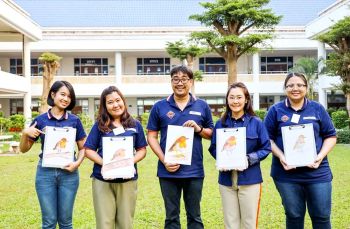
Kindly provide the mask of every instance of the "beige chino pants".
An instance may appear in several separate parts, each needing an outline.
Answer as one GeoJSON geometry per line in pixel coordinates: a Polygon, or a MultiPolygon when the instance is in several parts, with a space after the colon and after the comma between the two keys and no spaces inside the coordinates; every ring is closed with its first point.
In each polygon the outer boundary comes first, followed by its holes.
{"type": "Polygon", "coordinates": [[[110,183],[101,181],[97,179],[93,178],[92,183],[93,199],[96,221],[96,229],[129,229],[133,228],[133,221],[136,203],[137,193],[137,181],[133,180],[127,182],[121,183],[110,183]]]}
{"type": "Polygon", "coordinates": [[[225,186],[219,185],[220,194],[221,194],[224,218],[225,229],[238,229],[242,228],[247,229],[253,229],[258,228],[258,217],[260,205],[261,189],[261,184],[245,185],[237,186],[237,171],[232,171],[232,179],[233,183],[232,187],[225,186]]]}

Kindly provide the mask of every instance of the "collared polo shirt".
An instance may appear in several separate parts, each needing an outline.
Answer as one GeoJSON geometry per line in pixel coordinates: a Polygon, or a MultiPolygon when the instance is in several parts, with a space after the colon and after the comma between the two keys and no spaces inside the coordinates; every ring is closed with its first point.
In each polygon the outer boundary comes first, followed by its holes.
{"type": "MultiPolygon", "coordinates": [[[[224,128],[231,128],[246,127],[246,145],[247,155],[249,156],[254,154],[254,158],[256,158],[256,163],[252,164],[246,169],[242,171],[238,171],[238,185],[248,185],[261,183],[263,181],[260,166],[260,161],[264,159],[268,156],[271,151],[271,146],[268,134],[266,129],[263,123],[258,117],[249,115],[250,114],[244,114],[241,118],[235,119],[231,117],[231,112],[226,119],[224,124],[221,119],[216,122],[211,141],[211,144],[209,148],[209,151],[214,158],[216,158],[216,130],[224,128]]],[[[232,186],[232,171],[219,171],[219,184],[227,186],[232,186]]]]}
{"type": "MultiPolygon", "coordinates": [[[[300,110],[294,110],[291,106],[288,98],[272,106],[269,110],[264,122],[269,134],[270,139],[274,141],[279,148],[283,151],[283,145],[281,129],[283,126],[287,126],[299,124],[313,124],[317,154],[319,153],[322,147],[324,139],[331,137],[336,137],[336,132],[334,126],[330,117],[322,105],[318,103],[305,98],[303,106],[300,110]],[[300,115],[298,123],[292,122],[293,114],[300,115]]],[[[305,183],[311,183],[328,182],[332,180],[332,176],[327,157],[324,158],[318,169],[315,169],[307,167],[297,167],[296,169],[285,171],[278,158],[273,156],[271,171],[271,176],[275,179],[280,182],[305,183]]]]}
{"type": "MultiPolygon", "coordinates": [[[[150,131],[160,131],[160,145],[163,152],[165,152],[168,125],[173,125],[182,126],[187,120],[194,120],[199,125],[201,125],[205,128],[214,128],[210,109],[207,103],[203,100],[196,98],[190,94],[190,101],[183,110],[179,109],[175,102],[173,94],[166,99],[159,101],[152,107],[149,118],[147,128],[150,131]]],[[[191,165],[180,165],[180,169],[173,173],[168,172],[162,162],[158,161],[158,168],[157,173],[158,177],[167,178],[200,178],[204,177],[203,160],[203,156],[202,137],[198,134],[194,133],[194,137],[192,153],[191,165]]]]}
{"type": "MultiPolygon", "coordinates": [[[[67,110],[64,114],[60,119],[56,119],[52,114],[51,109],[47,112],[42,114],[36,117],[30,125],[33,125],[36,121],[37,123],[36,128],[40,130],[44,131],[46,126],[59,127],[72,127],[76,129],[76,139],[74,140],[78,141],[86,137],[86,133],[85,132],[82,124],[80,120],[76,115],[68,113],[67,110]]],[[[44,134],[40,134],[37,138],[30,138],[31,140],[36,141],[40,138],[41,142],[41,152],[39,155],[40,158],[42,158],[42,152],[44,148],[45,140],[45,136],[44,134]]]]}
{"type": "MultiPolygon", "coordinates": [[[[103,158],[103,150],[102,139],[103,137],[126,136],[133,136],[133,142],[134,148],[137,152],[137,150],[147,146],[147,144],[142,126],[139,121],[135,120],[136,127],[126,128],[124,133],[116,135],[111,131],[106,133],[99,130],[98,125],[96,121],[92,128],[84,145],[86,147],[97,152],[100,157],[103,158]]],[[[99,180],[112,183],[119,183],[128,181],[131,179],[124,179],[120,178],[112,180],[104,180],[102,176],[101,171],[102,166],[98,164],[94,163],[93,170],[91,176],[99,180]]],[[[138,176],[137,173],[137,167],[135,163],[136,174],[131,180],[136,180],[138,176]]]]}

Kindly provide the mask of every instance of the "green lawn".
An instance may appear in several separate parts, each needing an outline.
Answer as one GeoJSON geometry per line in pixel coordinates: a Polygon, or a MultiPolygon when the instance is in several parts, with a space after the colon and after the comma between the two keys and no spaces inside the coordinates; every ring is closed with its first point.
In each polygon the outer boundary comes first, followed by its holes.
{"type": "MultiPolygon", "coordinates": [[[[16,156],[0,157],[0,228],[39,228],[41,223],[39,206],[34,187],[34,180],[39,146],[37,143],[29,153],[16,156]]],[[[144,160],[139,163],[138,198],[134,224],[135,228],[162,228],[164,217],[164,209],[156,173],[156,158],[149,149],[148,154],[144,160]]],[[[335,229],[341,229],[350,228],[350,146],[338,145],[329,157],[334,177],[333,184],[333,195],[332,224],[335,229]]],[[[215,228],[223,228],[223,218],[221,210],[221,202],[218,190],[217,177],[218,173],[215,168],[215,163],[209,153],[205,151],[205,169],[206,175],[203,192],[202,207],[202,215],[205,227],[210,229],[215,228]]],[[[259,228],[284,228],[284,215],[279,196],[269,175],[269,170],[271,162],[271,155],[262,163],[264,180],[260,215],[259,220],[259,228]]],[[[92,168],[92,163],[86,159],[80,169],[80,185],[74,209],[74,228],[95,228],[94,213],[92,203],[90,172],[92,168]]],[[[181,212],[181,219],[184,229],[186,220],[184,208],[181,212]]],[[[306,228],[311,228],[309,219],[307,219],[306,228]]],[[[206,140],[204,149],[209,147],[206,140]]]]}

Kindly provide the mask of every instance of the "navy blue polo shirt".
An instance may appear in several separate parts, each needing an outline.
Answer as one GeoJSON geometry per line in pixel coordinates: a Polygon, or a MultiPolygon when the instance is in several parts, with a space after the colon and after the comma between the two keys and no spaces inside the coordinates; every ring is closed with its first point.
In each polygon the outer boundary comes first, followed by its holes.
{"type": "MultiPolygon", "coordinates": [[[[187,120],[194,120],[198,125],[202,125],[205,128],[214,128],[210,109],[207,103],[203,100],[196,98],[190,94],[190,100],[182,112],[176,105],[173,94],[167,98],[157,102],[152,108],[150,114],[148,122],[147,129],[151,131],[160,131],[160,145],[163,152],[165,152],[168,125],[173,125],[182,126],[187,120]]],[[[194,136],[192,154],[191,165],[180,165],[180,168],[176,172],[172,173],[168,172],[162,162],[158,160],[158,169],[157,173],[158,177],[167,178],[204,178],[203,159],[203,155],[202,138],[199,134],[195,133],[194,136]]]]}
{"type": "MultiPolygon", "coordinates": [[[[92,128],[84,145],[84,147],[88,148],[97,152],[100,157],[103,158],[103,154],[102,139],[104,137],[111,137],[116,136],[112,131],[106,133],[99,130],[98,125],[96,121],[92,128]]],[[[147,144],[142,126],[139,121],[135,120],[136,125],[135,127],[127,128],[126,127],[125,132],[118,135],[117,136],[133,136],[133,144],[136,151],[139,149],[147,146],[147,144]]],[[[91,176],[99,180],[112,183],[119,183],[128,181],[131,179],[125,179],[119,178],[112,180],[104,180],[102,176],[101,171],[102,166],[98,164],[94,163],[93,170],[91,176]]],[[[135,163],[136,174],[131,180],[136,180],[138,176],[137,173],[137,167],[135,163]]]]}
{"type": "MultiPolygon", "coordinates": [[[[269,137],[266,129],[263,123],[258,117],[245,114],[239,119],[233,119],[230,113],[225,121],[225,124],[223,124],[221,118],[216,122],[211,141],[211,144],[209,148],[209,151],[214,158],[216,158],[216,130],[224,128],[231,128],[246,127],[246,145],[247,155],[256,158],[255,163],[250,164],[248,168],[242,171],[238,171],[238,185],[248,185],[261,183],[263,181],[260,166],[260,161],[264,159],[268,156],[271,151],[271,146],[269,137]]],[[[232,171],[219,171],[219,184],[227,186],[232,186],[232,171]]]]}
{"type": "MultiPolygon", "coordinates": [[[[86,137],[86,133],[85,132],[82,124],[80,120],[76,115],[65,112],[63,116],[59,119],[56,119],[51,113],[51,109],[47,112],[42,114],[36,117],[30,125],[33,125],[36,121],[37,123],[36,128],[43,131],[46,126],[59,127],[72,127],[76,129],[76,141],[78,141],[86,137]]],[[[42,152],[44,148],[45,140],[45,136],[44,134],[40,134],[37,138],[30,138],[31,140],[36,141],[40,138],[41,140],[41,152],[39,155],[40,158],[42,158],[42,152]]]]}
{"type": "MultiPolygon", "coordinates": [[[[279,148],[283,151],[283,145],[281,129],[284,126],[296,125],[296,123],[290,122],[294,113],[300,115],[299,122],[298,124],[313,124],[317,154],[319,153],[322,147],[324,139],[337,136],[334,126],[330,117],[322,105],[318,103],[305,98],[304,101],[303,107],[297,111],[292,108],[288,99],[286,99],[272,106],[269,110],[264,122],[269,134],[270,139],[274,141],[279,148]]],[[[271,171],[271,176],[275,179],[280,182],[305,183],[313,183],[328,182],[332,180],[332,176],[327,157],[324,158],[318,169],[315,169],[307,167],[298,167],[289,171],[285,171],[278,158],[273,156],[271,171]]]]}

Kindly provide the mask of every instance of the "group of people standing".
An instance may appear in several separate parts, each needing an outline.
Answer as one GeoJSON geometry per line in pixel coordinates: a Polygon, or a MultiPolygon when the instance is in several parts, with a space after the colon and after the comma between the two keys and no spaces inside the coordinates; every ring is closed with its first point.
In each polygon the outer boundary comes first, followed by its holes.
{"type": "Polygon", "coordinates": [[[101,93],[98,115],[95,123],[87,136],[78,117],[68,112],[75,107],[75,94],[72,85],[65,81],[56,81],[51,88],[48,97],[48,104],[53,108],[35,118],[30,126],[23,131],[20,144],[21,152],[27,152],[31,148],[34,142],[40,138],[42,151],[45,143],[45,126],[76,128],[76,141],[79,151],[75,161],[63,168],[50,168],[42,167],[42,152],[37,168],[35,185],[42,213],[42,228],[56,228],[56,223],[61,228],[72,228],[72,215],[74,202],[79,184],[79,177],[77,169],[85,157],[93,161],[92,184],[93,201],[96,220],[96,228],[106,229],[113,228],[132,228],[137,196],[137,163],[146,156],[147,143],[159,159],[158,163],[157,174],[165,207],[165,221],[164,228],[180,228],[180,203],[182,192],[187,216],[187,228],[193,229],[204,228],[200,207],[204,176],[202,139],[211,139],[209,152],[216,159],[217,129],[246,127],[246,158],[247,168],[234,170],[224,169],[219,171],[219,189],[222,201],[225,228],[257,228],[260,204],[262,176],[259,163],[272,152],[273,156],[271,175],[280,194],[286,215],[286,228],[293,229],[303,228],[306,205],[314,228],[331,228],[330,220],[331,206],[332,174],[326,157],[336,143],[336,131],[329,116],[321,105],[306,98],[307,82],[304,75],[296,73],[287,74],[284,85],[287,98],[270,108],[264,122],[257,117],[252,108],[252,102],[247,87],[241,82],[230,85],[226,94],[226,111],[214,126],[210,108],[205,101],[197,98],[189,92],[193,83],[193,72],[185,66],[175,66],[170,73],[173,93],[167,98],[156,103],[151,110],[147,126],[147,142],[142,125],[128,113],[126,100],[118,88],[110,86],[101,93]],[[313,124],[317,155],[316,160],[311,165],[300,167],[293,167],[287,164],[284,155],[281,128],[295,124],[309,124],[313,124]],[[103,152],[102,137],[117,136],[133,136],[135,177],[130,178],[104,179],[103,152]],[[165,162],[165,153],[168,125],[192,127],[194,131],[191,165],[187,165],[165,162]]]}

